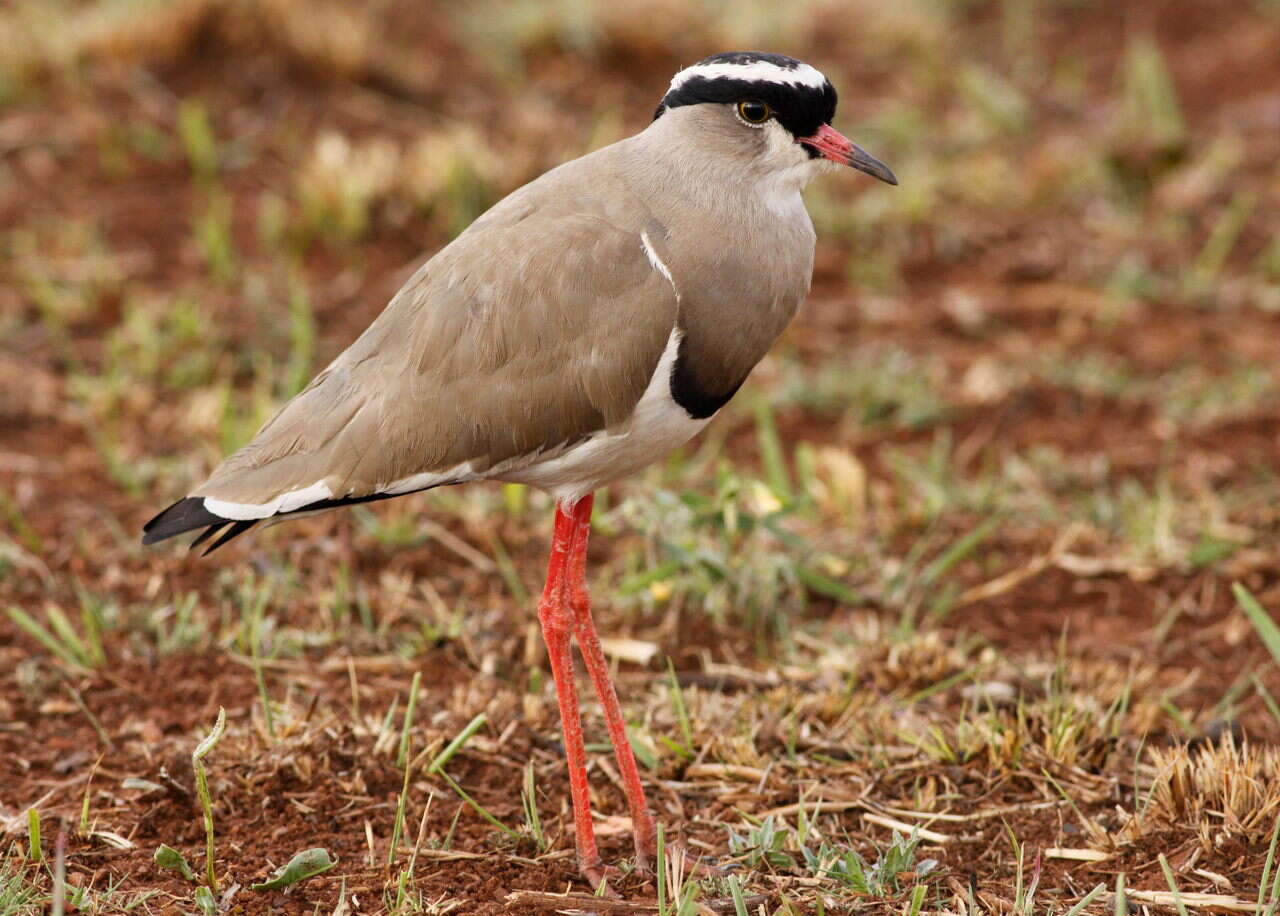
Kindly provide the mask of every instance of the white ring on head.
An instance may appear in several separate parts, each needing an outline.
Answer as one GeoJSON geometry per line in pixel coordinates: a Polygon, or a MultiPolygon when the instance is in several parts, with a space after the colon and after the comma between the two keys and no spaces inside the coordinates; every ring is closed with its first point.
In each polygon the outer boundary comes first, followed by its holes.
{"type": "Polygon", "coordinates": [[[793,70],[765,60],[756,60],[746,63],[732,63],[720,62],[693,65],[677,72],[671,81],[669,92],[677,90],[689,80],[698,77],[713,79],[722,77],[750,81],[802,86],[821,90],[827,83],[825,76],[815,68],[805,63],[799,63],[793,70]]]}

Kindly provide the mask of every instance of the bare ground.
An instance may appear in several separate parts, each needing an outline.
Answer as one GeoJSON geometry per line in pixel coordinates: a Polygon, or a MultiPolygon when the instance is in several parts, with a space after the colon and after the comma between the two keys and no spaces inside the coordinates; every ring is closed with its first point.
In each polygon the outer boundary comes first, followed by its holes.
{"type": "MultiPolygon", "coordinates": [[[[786,825],[791,866],[750,861],[736,872],[756,912],[900,911],[920,883],[925,911],[1064,909],[1103,882],[1089,912],[1111,912],[1117,874],[1137,891],[1168,892],[1160,856],[1193,906],[1254,902],[1277,815],[1280,670],[1232,586],[1279,607],[1280,309],[1280,20],[1262,4],[1146,4],[1041,3],[1024,23],[1015,4],[971,4],[852,20],[839,4],[815,4],[785,49],[823,65],[844,90],[841,124],[867,127],[904,180],[898,198],[841,175],[813,204],[822,240],[813,295],[801,318],[731,410],[672,466],[610,492],[591,551],[601,631],[637,641],[645,661],[610,643],[655,805],[669,833],[695,852],[730,860],[729,834],[770,813],[786,825]],[[805,866],[801,849],[841,843],[873,861],[893,836],[884,818],[933,830],[916,857],[940,863],[866,893],[805,866]],[[1179,127],[1168,127],[1160,68],[1172,81],[1179,127]],[[662,659],[669,657],[689,716],[683,724],[662,659]],[[782,534],[733,527],[772,514],[782,534]],[[1038,903],[1017,898],[1038,874],[1038,903]]],[[[87,911],[194,911],[193,883],[152,863],[163,842],[201,868],[204,840],[190,754],[224,707],[229,731],[208,759],[224,911],[371,912],[404,912],[535,912],[568,907],[577,882],[555,708],[528,596],[539,587],[550,509],[540,497],[499,490],[443,494],[270,530],[206,559],[138,547],[141,522],[192,484],[284,394],[282,378],[323,365],[371,319],[419,260],[496,197],[567,157],[641,127],[671,70],[742,35],[665,9],[650,25],[598,8],[582,45],[570,17],[510,35],[394,2],[365,15],[326,4],[203,2],[93,25],[93,5],[71,5],[57,43],[19,5],[0,13],[25,50],[7,65],[0,115],[0,605],[21,612],[0,617],[0,828],[14,844],[4,861],[44,900],[56,884],[46,866],[25,863],[28,807],[40,811],[48,856],[63,833],[68,881],[87,911]],[[338,867],[283,892],[248,889],[305,847],[326,847],[338,867]],[[426,765],[480,713],[487,720],[445,767],[457,785],[511,832],[498,831],[426,765]],[[528,764],[545,835],[541,848],[520,804],[528,764]],[[24,615],[43,626],[63,658],[19,623],[24,615]],[[413,721],[403,719],[413,676],[421,676],[413,721]]],[[[608,755],[594,754],[592,777],[606,855],[628,857],[626,808],[608,755]]],[[[635,908],[654,900],[654,885],[627,875],[618,888],[635,908]]],[[[704,907],[729,894],[723,882],[703,882],[704,907]]],[[[597,710],[588,706],[588,739],[605,740],[597,710]]],[[[752,42],[771,43],[763,17],[752,42]]]]}

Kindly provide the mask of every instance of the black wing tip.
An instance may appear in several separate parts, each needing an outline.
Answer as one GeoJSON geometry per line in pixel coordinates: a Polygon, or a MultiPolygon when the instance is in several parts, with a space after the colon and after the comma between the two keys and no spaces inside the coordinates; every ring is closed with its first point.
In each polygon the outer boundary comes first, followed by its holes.
{"type": "Polygon", "coordinates": [[[206,548],[201,555],[203,557],[207,556],[238,536],[251,528],[258,520],[234,521],[226,532],[225,532],[206,548]]]}
{"type": "Polygon", "coordinates": [[[171,505],[147,522],[143,528],[142,544],[148,546],[171,537],[202,528],[206,529],[195,540],[191,547],[196,547],[230,523],[232,527],[205,551],[206,555],[250,528],[257,520],[235,521],[215,514],[206,508],[204,499],[200,497],[187,497],[171,505]]]}
{"type": "Polygon", "coordinates": [[[215,524],[207,526],[188,546],[188,550],[193,551],[199,546],[226,526],[223,524],[215,524]]]}
{"type": "Polygon", "coordinates": [[[213,524],[222,524],[229,520],[219,517],[205,508],[204,499],[200,497],[188,497],[174,503],[159,513],[144,525],[142,541],[144,545],[149,545],[185,532],[213,524]]]}
{"type": "MultiPolygon", "coordinates": [[[[236,520],[219,516],[208,510],[203,497],[187,497],[171,505],[159,513],[143,526],[142,545],[148,546],[171,537],[201,528],[205,529],[189,544],[192,551],[229,525],[228,529],[203,551],[202,556],[206,556],[245,532],[264,519],[236,520]]],[[[326,510],[392,498],[398,494],[375,493],[361,496],[322,499],[282,515],[288,516],[326,510]]]]}

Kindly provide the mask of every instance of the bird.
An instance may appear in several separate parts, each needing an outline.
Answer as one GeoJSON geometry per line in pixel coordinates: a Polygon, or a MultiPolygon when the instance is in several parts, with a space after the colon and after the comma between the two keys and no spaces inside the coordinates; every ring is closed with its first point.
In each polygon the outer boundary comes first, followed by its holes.
{"type": "Polygon", "coordinates": [[[361,335],[190,493],[145,523],[144,545],[200,529],[192,548],[210,541],[206,554],[256,525],[468,482],[499,481],[529,485],[551,494],[555,508],[546,583],[537,607],[561,715],[580,875],[596,890],[609,876],[594,835],[572,647],[575,641],[600,703],[631,812],[636,871],[647,873],[656,851],[656,821],[649,807],[590,608],[585,565],[595,491],[650,464],[694,437],[730,400],[795,315],[811,284],[816,235],[800,191],[819,174],[848,166],[895,186],[894,172],[833,127],[838,92],[818,68],[783,54],[740,50],[712,55],[676,71],[648,126],[633,135],[552,169],[499,201],[420,267],[361,335]]]}

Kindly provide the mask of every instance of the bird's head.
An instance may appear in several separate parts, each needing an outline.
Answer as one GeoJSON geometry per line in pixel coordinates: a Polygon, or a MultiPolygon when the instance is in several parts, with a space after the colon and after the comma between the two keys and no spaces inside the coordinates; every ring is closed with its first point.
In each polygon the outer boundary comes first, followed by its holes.
{"type": "Polygon", "coordinates": [[[831,125],[837,106],[837,93],[828,79],[814,67],[784,55],[747,51],[715,54],[677,72],[655,113],[655,120],[668,116],[684,122],[681,127],[696,134],[694,142],[712,142],[769,169],[791,174],[802,184],[829,163],[851,166],[889,184],[898,184],[892,170],[844,136],[831,125]]]}

